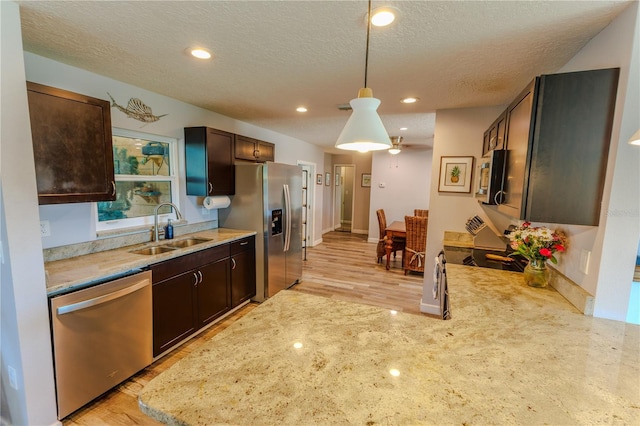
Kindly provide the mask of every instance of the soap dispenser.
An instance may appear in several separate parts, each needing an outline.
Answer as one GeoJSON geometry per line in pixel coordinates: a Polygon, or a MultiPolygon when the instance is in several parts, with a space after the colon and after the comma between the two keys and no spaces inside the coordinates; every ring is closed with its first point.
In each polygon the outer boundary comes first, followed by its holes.
{"type": "Polygon", "coordinates": [[[171,220],[173,219],[168,219],[167,225],[164,227],[165,235],[165,239],[173,239],[173,225],[171,224],[171,220]]]}

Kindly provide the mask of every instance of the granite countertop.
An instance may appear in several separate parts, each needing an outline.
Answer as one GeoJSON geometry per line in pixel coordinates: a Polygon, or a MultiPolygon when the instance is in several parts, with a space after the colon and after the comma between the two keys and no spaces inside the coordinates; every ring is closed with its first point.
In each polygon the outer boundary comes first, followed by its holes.
{"type": "Polygon", "coordinates": [[[446,321],[285,290],[272,297],[148,383],[138,395],[141,411],[161,422],[174,425],[379,424],[635,424],[640,416],[640,326],[583,316],[552,288],[537,289],[525,286],[519,273],[447,264],[452,318],[446,321]]]}
{"type": "Polygon", "coordinates": [[[162,261],[257,234],[253,231],[218,228],[182,235],[172,240],[162,240],[157,242],[133,245],[124,247],[45,263],[45,268],[47,280],[47,292],[49,296],[84,287],[93,282],[115,276],[162,261]],[[193,237],[211,240],[206,242],[189,247],[178,249],[155,255],[143,255],[131,253],[132,250],[158,245],[193,237]]]}

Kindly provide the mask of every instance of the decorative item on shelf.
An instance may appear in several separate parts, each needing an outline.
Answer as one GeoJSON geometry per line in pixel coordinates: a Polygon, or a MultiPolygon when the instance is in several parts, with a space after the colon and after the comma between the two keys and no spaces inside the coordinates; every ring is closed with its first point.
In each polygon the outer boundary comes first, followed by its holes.
{"type": "Polygon", "coordinates": [[[115,107],[129,117],[145,123],[150,123],[158,121],[162,117],[166,116],[168,114],[158,115],[153,115],[152,109],[139,99],[135,98],[130,99],[126,108],[116,103],[113,97],[108,93],[107,94],[111,99],[112,103],[111,107],[115,107]]]}
{"type": "Polygon", "coordinates": [[[525,222],[510,232],[507,236],[509,238],[511,247],[515,252],[529,260],[529,264],[525,268],[523,274],[524,280],[527,285],[535,287],[545,287],[548,285],[550,273],[546,266],[546,261],[549,260],[556,265],[558,261],[554,255],[557,252],[562,252],[566,251],[567,239],[565,235],[562,231],[554,230],[544,227],[531,227],[531,222],[525,222]]]}

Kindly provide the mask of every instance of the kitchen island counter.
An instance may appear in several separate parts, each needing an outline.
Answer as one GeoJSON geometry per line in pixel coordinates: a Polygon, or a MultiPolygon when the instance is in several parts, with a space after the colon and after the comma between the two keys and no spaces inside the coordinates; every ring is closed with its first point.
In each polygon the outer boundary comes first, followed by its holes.
{"type": "Polygon", "coordinates": [[[519,273],[448,264],[452,319],[447,321],[304,294],[291,289],[278,293],[147,384],[138,396],[141,410],[161,423],[187,425],[244,424],[552,424],[635,423],[639,417],[640,373],[640,326],[584,316],[552,288],[530,288],[523,284],[519,273]]]}

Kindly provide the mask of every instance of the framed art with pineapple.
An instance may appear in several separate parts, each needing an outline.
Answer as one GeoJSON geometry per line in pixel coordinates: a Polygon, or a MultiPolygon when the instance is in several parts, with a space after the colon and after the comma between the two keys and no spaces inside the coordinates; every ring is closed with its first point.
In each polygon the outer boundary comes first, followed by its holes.
{"type": "Polygon", "coordinates": [[[470,193],[471,190],[474,156],[464,157],[454,157],[445,156],[441,157],[439,181],[438,192],[470,193]]]}

